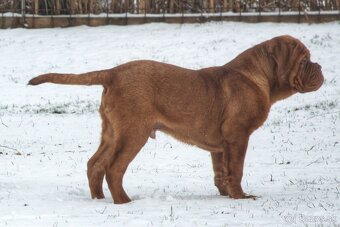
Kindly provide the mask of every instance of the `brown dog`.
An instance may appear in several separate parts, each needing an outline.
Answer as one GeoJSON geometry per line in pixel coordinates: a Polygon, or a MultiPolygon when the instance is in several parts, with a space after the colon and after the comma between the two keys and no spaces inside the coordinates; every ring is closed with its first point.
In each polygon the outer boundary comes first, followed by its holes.
{"type": "Polygon", "coordinates": [[[303,93],[317,90],[322,84],[324,79],[319,64],[310,62],[310,54],[307,48],[298,40],[289,36],[280,36],[264,42],[247,50],[225,65],[197,70],[192,70],[153,61],[136,61],[121,65],[111,69],[77,75],[71,74],[48,74],[39,76],[29,81],[30,86],[48,82],[62,84],[85,85],[104,85],[100,113],[103,121],[101,142],[97,151],[88,162],[88,177],[92,198],[104,198],[102,187],[103,179],[105,175],[114,203],[125,203],[130,201],[122,186],[123,176],[129,164],[147,141],[149,136],[154,137],[156,130],[167,133],[184,142],[198,146],[211,152],[216,185],[221,195],[228,195],[232,198],[254,198],[243,192],[241,185],[244,161],[249,137],[251,133],[263,124],[266,119],[272,104],[277,101],[288,97],[298,92],[303,93]]]}

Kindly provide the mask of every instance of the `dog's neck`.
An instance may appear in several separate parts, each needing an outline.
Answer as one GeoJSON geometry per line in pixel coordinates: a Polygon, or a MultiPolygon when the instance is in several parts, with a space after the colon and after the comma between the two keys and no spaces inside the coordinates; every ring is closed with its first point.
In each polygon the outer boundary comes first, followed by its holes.
{"type": "Polygon", "coordinates": [[[290,86],[286,75],[277,75],[276,68],[272,66],[275,65],[274,64],[270,56],[265,51],[261,50],[261,46],[256,46],[255,48],[249,49],[242,53],[233,60],[224,66],[235,71],[251,80],[265,93],[268,98],[271,105],[280,100],[282,100],[298,92],[290,86]]]}

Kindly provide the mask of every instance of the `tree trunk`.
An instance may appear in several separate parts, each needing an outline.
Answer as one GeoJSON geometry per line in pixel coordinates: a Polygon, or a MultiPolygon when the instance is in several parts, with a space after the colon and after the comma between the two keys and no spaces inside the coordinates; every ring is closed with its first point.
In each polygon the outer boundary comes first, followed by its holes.
{"type": "Polygon", "coordinates": [[[54,9],[54,15],[59,15],[60,13],[60,4],[59,0],[53,0],[52,2],[54,6],[53,5],[54,9]]]}
{"type": "Polygon", "coordinates": [[[33,13],[35,14],[39,14],[39,0],[34,0],[33,5],[32,9],[33,7],[33,13]]]}
{"type": "Polygon", "coordinates": [[[215,0],[209,0],[209,11],[210,13],[214,13],[215,11],[215,0]]]}
{"type": "Polygon", "coordinates": [[[208,12],[210,11],[206,8],[208,8],[208,4],[207,1],[209,0],[202,0],[202,7],[201,5],[202,9],[202,12],[208,12]]]}
{"type": "Polygon", "coordinates": [[[45,14],[48,15],[49,13],[48,5],[47,0],[44,0],[45,8],[45,14]]]}
{"type": "Polygon", "coordinates": [[[224,12],[229,11],[228,0],[223,0],[223,7],[221,11],[224,12]]]}
{"type": "Polygon", "coordinates": [[[291,3],[292,10],[294,11],[299,9],[299,1],[297,0],[292,0],[291,3]]]}
{"type": "Polygon", "coordinates": [[[334,4],[334,7],[336,7],[336,9],[340,10],[340,0],[333,0],[334,4]]]}
{"type": "Polygon", "coordinates": [[[128,12],[129,6],[129,0],[122,0],[124,1],[124,5],[123,12],[126,13],[128,12]]]}
{"type": "Polygon", "coordinates": [[[75,4],[74,3],[76,2],[72,1],[68,1],[69,14],[72,14],[70,15],[75,14],[75,4]]]}
{"type": "Polygon", "coordinates": [[[228,9],[228,11],[233,11],[233,0],[229,0],[228,9]]]}
{"type": "Polygon", "coordinates": [[[143,5],[145,13],[150,13],[150,1],[152,0],[144,0],[144,5],[143,5]]]}
{"type": "Polygon", "coordinates": [[[117,12],[116,11],[115,12],[116,8],[115,0],[112,0],[111,5],[111,12],[113,13],[117,12]]]}
{"type": "Polygon", "coordinates": [[[169,7],[169,11],[170,13],[174,13],[174,0],[170,0],[169,7]]]}

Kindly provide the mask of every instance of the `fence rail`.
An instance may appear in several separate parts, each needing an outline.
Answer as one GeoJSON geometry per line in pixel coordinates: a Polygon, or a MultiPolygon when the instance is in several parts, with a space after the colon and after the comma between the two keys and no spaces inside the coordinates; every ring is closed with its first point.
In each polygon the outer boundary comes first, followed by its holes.
{"type": "Polygon", "coordinates": [[[340,20],[340,0],[0,0],[0,28],[25,26],[30,27],[43,27],[66,26],[85,24],[91,25],[112,24],[128,24],[128,21],[136,23],[141,23],[157,21],[173,22],[193,22],[206,21],[208,17],[212,20],[233,20],[254,22],[263,21],[319,22],[336,20],[340,20]],[[68,22],[58,23],[58,20],[62,21],[64,17],[68,18],[68,22]],[[81,18],[89,18],[85,22],[81,18]]]}

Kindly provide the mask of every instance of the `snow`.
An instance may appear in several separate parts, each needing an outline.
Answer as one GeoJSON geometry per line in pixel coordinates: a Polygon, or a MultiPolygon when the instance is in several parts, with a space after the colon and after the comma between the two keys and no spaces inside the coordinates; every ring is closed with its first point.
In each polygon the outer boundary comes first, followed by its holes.
{"type": "Polygon", "coordinates": [[[22,29],[0,30],[0,226],[208,226],[317,226],[340,226],[340,220],[340,71],[340,22],[322,24],[274,24],[270,23],[250,24],[225,22],[187,25],[163,24],[152,24],[133,26],[80,27],[30,30],[22,29]],[[283,34],[289,34],[301,39],[311,51],[312,59],[322,65],[326,82],[318,92],[294,96],[273,106],[269,117],[265,124],[252,135],[248,149],[242,188],[247,192],[261,197],[256,200],[235,200],[220,196],[213,184],[213,173],[209,153],[177,141],[164,134],[158,133],[156,141],[151,138],[129,167],[124,179],[125,190],[134,201],[123,205],[114,205],[106,185],[104,191],[106,198],[102,200],[91,200],[86,177],[86,162],[99,146],[100,120],[97,111],[102,87],[43,85],[36,87],[26,87],[27,81],[34,76],[49,72],[62,72],[77,73],[108,68],[136,59],[151,59],[195,69],[225,64],[242,51],[262,41],[283,34]]]}

